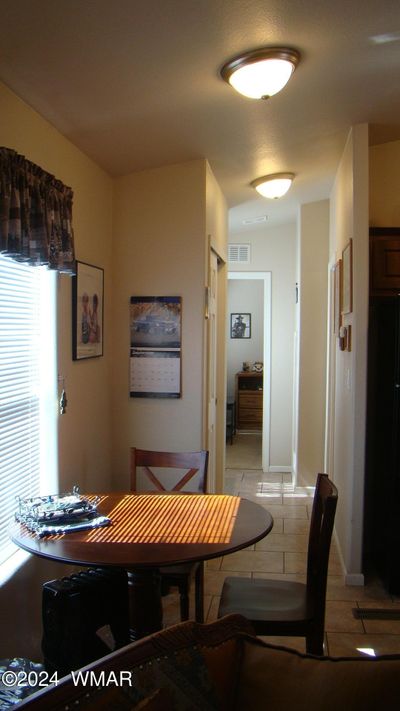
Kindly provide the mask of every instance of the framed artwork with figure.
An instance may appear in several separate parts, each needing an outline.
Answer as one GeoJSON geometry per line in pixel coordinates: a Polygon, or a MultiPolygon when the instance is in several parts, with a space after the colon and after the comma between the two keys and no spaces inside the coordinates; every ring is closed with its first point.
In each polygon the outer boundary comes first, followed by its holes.
{"type": "Polygon", "coordinates": [[[251,338],[251,313],[231,313],[230,318],[231,318],[230,327],[230,337],[235,339],[240,338],[251,338]]]}
{"type": "Polygon", "coordinates": [[[76,261],[76,274],[73,278],[72,291],[72,354],[73,360],[77,360],[102,356],[104,335],[103,330],[104,288],[104,270],[99,267],[76,261]]]}

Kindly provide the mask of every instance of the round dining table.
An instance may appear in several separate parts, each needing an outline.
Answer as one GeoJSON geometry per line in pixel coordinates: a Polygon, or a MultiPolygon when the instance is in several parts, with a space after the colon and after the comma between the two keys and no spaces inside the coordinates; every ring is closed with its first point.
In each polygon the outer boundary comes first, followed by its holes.
{"type": "Polygon", "coordinates": [[[263,506],[244,498],[222,494],[130,493],[109,493],[98,495],[97,511],[110,519],[110,525],[89,530],[55,534],[39,537],[22,523],[13,522],[10,531],[11,539],[21,548],[33,554],[49,559],[75,565],[125,568],[128,574],[129,604],[131,632],[131,639],[137,639],[162,628],[162,611],[159,568],[182,563],[202,561],[226,555],[252,545],[267,535],[273,527],[273,517],[263,506]]]}

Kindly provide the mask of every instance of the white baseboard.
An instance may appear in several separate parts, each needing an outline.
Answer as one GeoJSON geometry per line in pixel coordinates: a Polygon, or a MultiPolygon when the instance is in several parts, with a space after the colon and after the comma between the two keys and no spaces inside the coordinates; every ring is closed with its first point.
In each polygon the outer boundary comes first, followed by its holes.
{"type": "Polygon", "coordinates": [[[351,586],[364,586],[365,582],[364,575],[360,573],[361,574],[350,574],[346,573],[345,576],[345,584],[351,586]]]}
{"type": "Polygon", "coordinates": [[[341,566],[343,572],[345,584],[351,586],[365,586],[365,581],[363,573],[353,574],[347,572],[342,553],[339,543],[338,537],[335,528],[333,532],[333,537],[336,543],[337,548],[341,566]]]}
{"type": "Polygon", "coordinates": [[[291,473],[292,471],[292,467],[288,466],[277,466],[273,465],[272,467],[271,464],[267,470],[271,473],[282,473],[280,472],[287,473],[291,473]]]}

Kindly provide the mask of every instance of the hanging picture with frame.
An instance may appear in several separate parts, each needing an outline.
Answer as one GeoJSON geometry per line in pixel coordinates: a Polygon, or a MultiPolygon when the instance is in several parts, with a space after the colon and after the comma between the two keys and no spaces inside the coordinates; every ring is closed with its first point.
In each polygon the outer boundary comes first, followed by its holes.
{"type": "Polygon", "coordinates": [[[72,291],[72,354],[73,360],[77,360],[103,356],[103,325],[104,279],[104,270],[99,267],[76,261],[76,274],[73,278],[72,291]]]}

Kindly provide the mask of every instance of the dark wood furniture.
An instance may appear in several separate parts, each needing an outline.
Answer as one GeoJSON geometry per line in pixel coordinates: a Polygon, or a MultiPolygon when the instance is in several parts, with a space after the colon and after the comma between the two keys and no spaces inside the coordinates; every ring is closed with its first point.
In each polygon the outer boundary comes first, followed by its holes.
{"type": "Polygon", "coordinates": [[[306,583],[291,581],[230,577],[225,580],[219,605],[218,618],[236,611],[251,621],[257,635],[299,636],[305,637],[307,653],[318,655],[323,655],[324,625],[326,589],[329,554],[337,501],[337,490],[326,474],[318,474],[313,505],[309,536],[306,583]]]}
{"type": "Polygon", "coordinates": [[[226,406],[226,440],[233,444],[233,438],[236,433],[236,403],[234,398],[228,398],[226,406]]]}
{"type": "Polygon", "coordinates": [[[392,296],[398,294],[400,290],[400,227],[388,228],[376,228],[370,228],[370,292],[372,296],[392,296]]]}
{"type": "Polygon", "coordinates": [[[244,371],[236,374],[236,426],[238,430],[250,430],[261,431],[263,418],[263,374],[258,372],[248,372],[244,371]]]}
{"type": "Polygon", "coordinates": [[[246,547],[265,537],[273,526],[273,518],[266,509],[255,503],[239,497],[224,495],[147,494],[115,493],[102,495],[98,507],[100,513],[110,517],[113,525],[93,530],[39,538],[29,532],[23,524],[13,523],[10,530],[11,539],[23,549],[45,558],[83,566],[121,567],[127,570],[130,602],[131,639],[137,639],[162,628],[162,613],[159,568],[164,566],[210,559],[228,554],[246,547]]]}
{"type": "Polygon", "coordinates": [[[363,571],[367,576],[378,575],[390,594],[400,594],[400,564],[399,560],[400,530],[398,519],[398,502],[400,498],[400,442],[399,438],[400,416],[400,227],[380,228],[370,228],[370,279],[368,347],[367,411],[363,549],[363,571]]]}
{"type": "MultiPolygon", "coordinates": [[[[208,455],[207,451],[173,453],[144,450],[131,447],[131,490],[135,492],[144,490],[169,491],[179,491],[185,488],[185,492],[192,493],[206,493],[207,483],[208,455]],[[143,472],[145,481],[144,487],[138,487],[138,468],[143,472]],[[170,475],[173,471],[174,482],[167,483],[166,475],[170,475]]],[[[160,569],[162,591],[167,591],[171,587],[177,587],[180,595],[180,609],[181,621],[189,620],[189,594],[191,579],[195,580],[195,620],[200,623],[204,622],[204,565],[202,561],[194,563],[185,563],[160,569]]]]}

